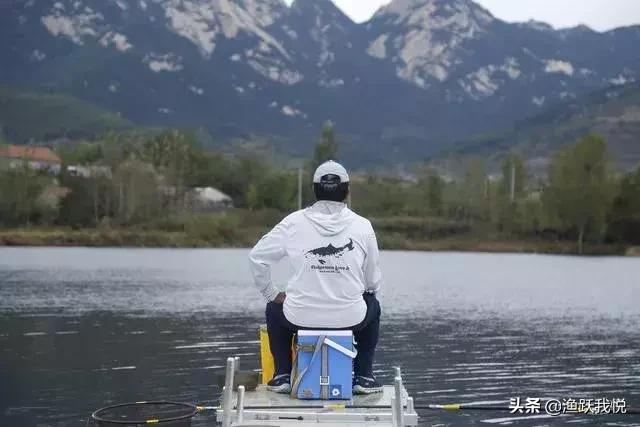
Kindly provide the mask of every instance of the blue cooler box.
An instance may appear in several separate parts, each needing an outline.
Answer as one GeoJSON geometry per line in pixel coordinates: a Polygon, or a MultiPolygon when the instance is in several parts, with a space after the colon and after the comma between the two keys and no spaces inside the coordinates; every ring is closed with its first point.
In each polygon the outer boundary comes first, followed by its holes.
{"type": "Polygon", "coordinates": [[[296,348],[297,354],[296,362],[293,369],[292,396],[300,399],[337,400],[347,400],[352,398],[352,374],[353,360],[357,354],[354,348],[352,331],[313,331],[303,330],[298,332],[298,340],[296,348]]]}

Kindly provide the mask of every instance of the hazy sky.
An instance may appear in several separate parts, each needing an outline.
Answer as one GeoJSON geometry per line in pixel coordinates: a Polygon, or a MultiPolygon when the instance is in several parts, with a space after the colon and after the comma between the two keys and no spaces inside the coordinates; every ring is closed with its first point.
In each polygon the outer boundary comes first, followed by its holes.
{"type": "MultiPolygon", "coordinates": [[[[491,11],[495,16],[508,21],[525,21],[532,19],[546,22],[556,27],[565,27],[586,24],[598,30],[605,30],[624,25],[640,24],[640,0],[475,0],[491,11]]],[[[389,0],[333,0],[337,5],[355,20],[359,22],[367,20],[380,6],[389,2],[389,0]]],[[[289,4],[293,0],[284,0],[289,4]]]]}

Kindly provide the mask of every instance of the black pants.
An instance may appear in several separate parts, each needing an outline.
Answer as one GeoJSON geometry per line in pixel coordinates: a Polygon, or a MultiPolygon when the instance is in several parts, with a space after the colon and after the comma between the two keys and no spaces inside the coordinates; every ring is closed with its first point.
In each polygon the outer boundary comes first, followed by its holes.
{"type": "MultiPolygon", "coordinates": [[[[341,328],[345,330],[352,330],[356,341],[356,348],[358,353],[354,361],[354,372],[356,376],[373,377],[373,361],[379,336],[379,327],[381,311],[379,303],[375,296],[371,294],[363,294],[367,307],[365,319],[359,324],[350,328],[341,328]]],[[[275,362],[275,375],[290,374],[292,369],[291,350],[292,337],[299,330],[320,328],[304,328],[293,324],[286,319],[283,312],[283,305],[270,302],[266,308],[266,319],[271,351],[275,362]]]]}

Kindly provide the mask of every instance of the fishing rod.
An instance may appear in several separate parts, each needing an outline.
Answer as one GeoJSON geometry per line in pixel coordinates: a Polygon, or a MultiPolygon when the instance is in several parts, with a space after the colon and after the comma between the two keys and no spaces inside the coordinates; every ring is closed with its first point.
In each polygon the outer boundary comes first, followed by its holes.
{"type": "MultiPolygon", "coordinates": [[[[441,410],[455,412],[464,410],[475,411],[513,411],[513,407],[503,406],[479,405],[457,404],[431,404],[427,405],[418,405],[414,406],[414,409],[419,410],[441,410]]],[[[617,414],[601,414],[604,415],[626,415],[624,414],[636,415],[640,414],[640,409],[632,408],[625,408],[625,412],[621,412],[617,414]]],[[[589,415],[589,412],[566,412],[566,414],[589,415]]]]}
{"type": "MultiPolygon", "coordinates": [[[[323,409],[333,410],[354,409],[390,409],[389,405],[357,405],[335,404],[321,406],[319,405],[293,405],[271,406],[267,405],[251,406],[244,406],[244,410],[289,410],[300,409],[304,410],[323,409]]],[[[439,410],[451,412],[466,411],[507,411],[511,412],[514,409],[507,406],[484,405],[462,404],[429,404],[425,405],[413,405],[414,410],[439,410]]],[[[202,412],[211,411],[216,411],[222,409],[220,406],[213,407],[211,406],[197,406],[198,411],[202,412]]],[[[640,409],[630,408],[626,408],[624,413],[614,414],[617,415],[636,415],[640,414],[640,409]]],[[[584,413],[576,412],[570,412],[570,414],[585,415],[584,413]]],[[[402,407],[406,408],[406,404],[402,407]]]]}

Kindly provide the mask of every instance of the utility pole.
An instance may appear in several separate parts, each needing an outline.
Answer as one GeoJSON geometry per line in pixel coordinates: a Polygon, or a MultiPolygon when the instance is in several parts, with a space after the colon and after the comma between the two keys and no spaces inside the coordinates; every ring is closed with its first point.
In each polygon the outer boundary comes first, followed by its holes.
{"type": "Polygon", "coordinates": [[[515,162],[513,162],[511,166],[511,181],[510,196],[510,200],[512,204],[514,203],[515,199],[515,187],[516,173],[516,169],[515,162]]]}

